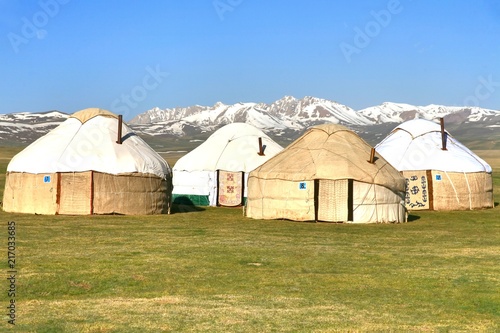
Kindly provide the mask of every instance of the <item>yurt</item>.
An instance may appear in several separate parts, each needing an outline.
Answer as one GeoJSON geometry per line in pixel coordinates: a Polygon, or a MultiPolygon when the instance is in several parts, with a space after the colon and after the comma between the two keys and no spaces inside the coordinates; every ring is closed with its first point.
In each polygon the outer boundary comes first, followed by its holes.
{"type": "Polygon", "coordinates": [[[407,181],[406,206],[408,210],[468,210],[493,207],[492,169],[487,163],[450,135],[445,129],[441,118],[441,125],[429,120],[415,119],[403,123],[398,126],[383,140],[376,147],[377,152],[381,155],[403,174],[407,181]]]}
{"type": "Polygon", "coordinates": [[[174,203],[187,204],[201,206],[224,206],[233,207],[243,205],[247,194],[247,183],[248,173],[284,149],[258,128],[245,123],[233,123],[224,126],[213,133],[208,139],[176,162],[173,168],[173,197],[174,203]]]}
{"type": "Polygon", "coordinates": [[[250,173],[248,183],[248,197],[245,212],[246,216],[258,219],[286,219],[298,221],[314,221],[360,223],[406,222],[406,211],[404,206],[405,178],[384,159],[376,154],[372,147],[354,132],[343,126],[334,124],[326,124],[313,127],[280,153],[250,173]]]}
{"type": "Polygon", "coordinates": [[[67,214],[76,215],[99,214],[157,214],[169,212],[171,200],[171,169],[164,159],[160,156],[128,127],[119,116],[102,109],[90,108],[75,113],[57,127],[31,144],[12,158],[7,168],[6,182],[3,200],[3,209],[8,212],[40,214],[67,214]]]}

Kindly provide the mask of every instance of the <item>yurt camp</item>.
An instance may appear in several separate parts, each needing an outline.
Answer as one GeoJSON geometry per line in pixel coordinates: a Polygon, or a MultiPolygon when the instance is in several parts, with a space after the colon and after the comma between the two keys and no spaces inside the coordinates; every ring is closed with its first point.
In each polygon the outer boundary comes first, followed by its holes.
{"type": "Polygon", "coordinates": [[[406,211],[404,206],[405,178],[384,159],[376,154],[373,148],[354,132],[343,126],[334,124],[326,124],[310,128],[308,131],[277,155],[250,173],[248,183],[248,196],[245,212],[246,216],[258,219],[286,219],[298,221],[316,221],[361,223],[406,222],[406,211]]]}
{"type": "Polygon", "coordinates": [[[57,127],[31,144],[12,158],[7,168],[6,182],[3,200],[3,209],[8,212],[14,212],[38,214],[67,214],[76,215],[99,214],[157,214],[169,212],[171,199],[171,169],[164,159],[160,156],[128,127],[119,116],[102,109],[90,108],[75,113],[57,127]]]}
{"type": "Polygon", "coordinates": [[[176,162],[173,168],[173,199],[175,203],[202,206],[224,206],[233,207],[243,205],[247,194],[247,183],[248,173],[284,149],[258,128],[245,123],[233,123],[224,126],[213,133],[208,139],[176,162]]]}
{"type": "Polygon", "coordinates": [[[493,207],[492,168],[483,160],[454,138],[445,130],[442,118],[440,124],[426,119],[415,119],[403,123],[398,126],[383,140],[376,147],[377,152],[381,155],[403,174],[407,181],[406,206],[409,210],[468,210],[493,207]]]}

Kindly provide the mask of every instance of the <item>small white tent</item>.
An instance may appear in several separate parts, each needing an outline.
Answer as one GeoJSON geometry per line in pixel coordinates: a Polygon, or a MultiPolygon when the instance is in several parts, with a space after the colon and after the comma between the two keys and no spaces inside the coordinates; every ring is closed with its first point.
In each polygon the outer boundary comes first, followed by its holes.
{"type": "Polygon", "coordinates": [[[445,130],[443,125],[425,119],[418,119],[405,122],[396,127],[389,135],[376,146],[377,152],[381,155],[405,176],[407,182],[406,205],[409,210],[461,210],[493,207],[492,169],[487,163],[454,138],[445,130]]]}
{"type": "Polygon", "coordinates": [[[204,142],[193,150],[179,159],[173,167],[173,197],[174,203],[191,204],[203,206],[239,206],[245,203],[248,173],[284,149],[259,129],[246,123],[231,123],[217,130],[204,142]]]}
{"type": "Polygon", "coordinates": [[[108,111],[96,108],[90,108],[75,113],[56,128],[34,142],[12,158],[8,166],[3,202],[4,211],[11,212],[46,214],[151,214],[166,213],[170,210],[171,194],[171,170],[167,162],[139,137],[116,115],[108,111]]]}

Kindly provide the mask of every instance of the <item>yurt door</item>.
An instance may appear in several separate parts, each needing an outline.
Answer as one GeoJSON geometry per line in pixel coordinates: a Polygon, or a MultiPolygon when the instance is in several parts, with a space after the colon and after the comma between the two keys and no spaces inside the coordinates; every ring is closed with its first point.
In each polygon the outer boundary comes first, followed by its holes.
{"type": "Polygon", "coordinates": [[[59,203],[58,212],[60,214],[66,214],[85,215],[92,214],[92,172],[80,172],[78,173],[59,173],[59,187],[58,205],[59,203]]]}
{"type": "MultiPolygon", "coordinates": [[[[432,204],[432,176],[430,170],[426,171],[404,171],[403,175],[405,176],[406,180],[406,189],[405,204],[408,209],[413,210],[424,210],[433,209],[432,204]]],[[[441,177],[439,174],[439,181],[441,177]]]]}
{"type": "Polygon", "coordinates": [[[325,180],[315,180],[315,195],[316,217],[316,221],[339,222],[353,221],[353,182],[351,179],[339,180],[325,180]]]}
{"type": "Polygon", "coordinates": [[[227,171],[219,170],[217,174],[218,191],[217,196],[217,206],[228,206],[232,207],[239,206],[243,204],[244,183],[244,172],[231,172],[227,171]]]}

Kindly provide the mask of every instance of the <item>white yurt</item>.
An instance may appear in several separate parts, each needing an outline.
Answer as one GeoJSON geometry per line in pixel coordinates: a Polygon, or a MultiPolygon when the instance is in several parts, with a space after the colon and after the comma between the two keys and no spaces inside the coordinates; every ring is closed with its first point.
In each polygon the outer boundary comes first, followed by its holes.
{"type": "Polygon", "coordinates": [[[31,144],[12,158],[8,166],[3,201],[3,209],[8,212],[14,212],[38,214],[67,214],[76,215],[99,214],[157,214],[169,212],[171,201],[171,182],[172,172],[167,162],[139,137],[117,115],[102,109],[90,108],[75,113],[57,127],[31,144]]]}
{"type": "Polygon", "coordinates": [[[286,219],[298,221],[315,221],[361,223],[406,222],[406,210],[404,205],[405,187],[405,180],[399,172],[381,157],[376,155],[374,149],[354,132],[341,125],[327,124],[311,128],[280,153],[250,173],[248,184],[248,196],[245,212],[246,216],[258,219],[286,219]]]}
{"type": "Polygon", "coordinates": [[[398,126],[383,140],[376,147],[377,152],[381,155],[403,174],[407,181],[406,205],[408,210],[468,210],[493,207],[492,168],[483,160],[454,138],[444,128],[444,124],[422,119],[415,119],[403,123],[398,126]]]}
{"type": "Polygon", "coordinates": [[[227,206],[231,207],[243,205],[247,194],[247,183],[248,173],[284,149],[258,128],[245,123],[233,123],[224,126],[213,133],[208,139],[176,162],[173,168],[173,203],[188,204],[203,206],[227,206]]]}

